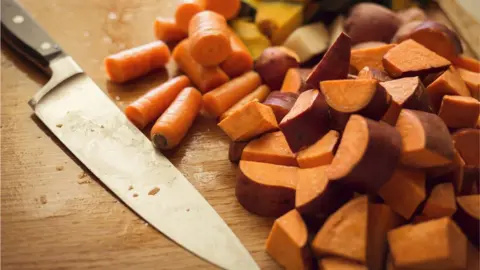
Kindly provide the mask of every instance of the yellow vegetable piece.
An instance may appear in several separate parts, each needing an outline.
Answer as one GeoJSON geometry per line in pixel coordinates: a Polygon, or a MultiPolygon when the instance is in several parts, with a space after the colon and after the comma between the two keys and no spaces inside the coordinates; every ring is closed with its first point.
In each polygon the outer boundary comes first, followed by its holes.
{"type": "Polygon", "coordinates": [[[289,35],[298,27],[302,25],[303,21],[303,4],[280,2],[261,2],[258,4],[255,22],[262,33],[269,37],[274,45],[281,45],[289,35]]]}
{"type": "Polygon", "coordinates": [[[270,46],[271,44],[267,37],[262,34],[254,23],[250,22],[246,19],[236,19],[231,22],[232,27],[236,33],[245,44],[253,58],[256,59],[260,56],[264,49],[270,46]]]}

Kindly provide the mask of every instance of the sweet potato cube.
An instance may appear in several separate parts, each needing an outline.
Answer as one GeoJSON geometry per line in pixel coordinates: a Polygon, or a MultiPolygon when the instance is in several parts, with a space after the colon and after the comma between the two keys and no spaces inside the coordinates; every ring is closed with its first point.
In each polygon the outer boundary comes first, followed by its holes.
{"type": "Polygon", "coordinates": [[[306,77],[308,76],[307,72],[312,72],[308,69],[290,68],[287,72],[283,81],[282,87],[281,87],[280,91],[283,92],[292,92],[298,94],[308,89],[307,88],[306,81],[306,77]]]}
{"type": "Polygon", "coordinates": [[[474,72],[461,68],[457,68],[458,73],[465,83],[470,91],[471,96],[478,100],[480,100],[480,73],[474,72]]]}
{"type": "Polygon", "coordinates": [[[456,96],[444,95],[438,114],[449,128],[474,128],[480,114],[480,102],[472,97],[456,96]]]}
{"type": "Polygon", "coordinates": [[[358,72],[358,74],[357,78],[360,79],[374,79],[380,82],[383,82],[392,80],[392,78],[388,76],[388,74],[381,69],[377,69],[366,66],[358,72]]]}
{"type": "Polygon", "coordinates": [[[318,269],[323,270],[368,270],[368,268],[364,265],[348,260],[336,257],[325,257],[327,258],[323,258],[318,261],[318,269]]]}
{"type": "Polygon", "coordinates": [[[457,197],[456,201],[458,210],[453,217],[454,220],[468,238],[472,244],[478,248],[479,246],[480,234],[479,236],[480,216],[480,195],[470,195],[457,197]]]}
{"type": "Polygon", "coordinates": [[[383,71],[383,65],[382,60],[384,55],[392,48],[396,46],[396,44],[387,44],[383,45],[369,48],[355,49],[351,51],[350,61],[350,65],[354,67],[358,71],[362,70],[365,67],[369,67],[377,69],[383,71]]]}
{"type": "Polygon", "coordinates": [[[331,130],[314,144],[303,150],[297,153],[297,161],[300,168],[309,168],[326,165],[330,164],[333,159],[334,155],[334,151],[339,141],[339,135],[338,131],[331,130]]]}
{"type": "Polygon", "coordinates": [[[442,99],[444,95],[450,95],[471,96],[470,92],[465,83],[456,69],[452,66],[436,78],[433,82],[428,85],[426,89],[430,99],[430,101],[435,111],[437,111],[440,107],[442,99]]]}
{"type": "Polygon", "coordinates": [[[292,108],[298,98],[299,94],[291,92],[286,92],[272,91],[263,103],[268,106],[272,109],[275,115],[277,121],[279,124],[282,120],[288,113],[292,108]]]}
{"type": "Polygon", "coordinates": [[[446,217],[450,217],[454,214],[457,209],[456,207],[454,187],[453,187],[452,183],[442,183],[437,185],[433,188],[431,193],[426,202],[424,207],[422,211],[422,215],[432,219],[437,218],[446,217]]]}
{"type": "Polygon", "coordinates": [[[277,132],[269,133],[263,135],[259,138],[251,141],[243,150],[241,159],[244,160],[268,163],[280,165],[291,166],[297,166],[296,155],[292,153],[284,136],[282,132],[278,131],[277,132]]]}
{"type": "Polygon", "coordinates": [[[462,129],[455,132],[452,137],[456,149],[465,163],[464,169],[462,187],[462,191],[459,193],[465,195],[474,194],[478,194],[480,191],[480,179],[479,181],[480,175],[480,130],[476,129],[469,128],[467,129],[462,129]]]}
{"type": "Polygon", "coordinates": [[[470,57],[464,56],[459,56],[453,60],[453,63],[456,67],[468,70],[476,73],[480,73],[480,61],[476,59],[470,57]]]}

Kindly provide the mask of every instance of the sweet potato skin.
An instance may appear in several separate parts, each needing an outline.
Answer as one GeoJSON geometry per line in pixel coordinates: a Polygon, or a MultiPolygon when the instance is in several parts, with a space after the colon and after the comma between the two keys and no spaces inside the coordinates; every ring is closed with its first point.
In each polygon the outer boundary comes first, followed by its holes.
{"type": "Polygon", "coordinates": [[[286,92],[272,91],[263,103],[264,104],[272,108],[278,123],[284,118],[293,106],[299,95],[295,93],[290,92],[286,92]]]}

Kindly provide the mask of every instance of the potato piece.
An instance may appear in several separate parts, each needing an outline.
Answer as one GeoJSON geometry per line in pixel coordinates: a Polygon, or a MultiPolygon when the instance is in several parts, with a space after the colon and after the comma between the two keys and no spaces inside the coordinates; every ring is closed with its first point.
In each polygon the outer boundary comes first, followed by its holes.
{"type": "Polygon", "coordinates": [[[303,148],[313,144],[320,138],[328,132],[329,128],[329,119],[328,106],[323,97],[318,90],[309,90],[300,94],[300,95],[292,108],[282,120],[280,124],[280,128],[286,138],[291,150],[296,153],[303,148]]]}
{"type": "Polygon", "coordinates": [[[318,268],[321,270],[367,270],[369,269],[365,266],[361,264],[351,261],[336,257],[325,257],[327,258],[323,258],[318,261],[318,268]]]}
{"type": "Polygon", "coordinates": [[[270,40],[260,32],[256,24],[247,20],[243,19],[235,19],[229,22],[235,32],[245,44],[247,47],[254,60],[258,59],[263,51],[267,48],[271,46],[270,40]]]}
{"type": "Polygon", "coordinates": [[[364,67],[358,74],[357,79],[374,79],[380,82],[384,82],[392,80],[392,78],[388,76],[388,74],[383,71],[383,67],[382,70],[381,70],[373,68],[366,66],[368,67],[364,67]]]}
{"type": "Polygon", "coordinates": [[[312,269],[312,259],[307,241],[308,235],[307,228],[299,213],[295,210],[292,210],[274,221],[273,226],[266,243],[266,251],[276,261],[287,269],[293,269],[304,270],[312,269]]]}
{"type": "Polygon", "coordinates": [[[238,163],[241,159],[242,154],[244,149],[247,145],[249,142],[240,141],[238,142],[232,141],[229,146],[229,150],[228,154],[230,162],[234,163],[238,163]]]}
{"type": "Polygon", "coordinates": [[[388,238],[394,265],[400,269],[430,269],[434,270],[443,269],[465,269],[467,264],[467,240],[465,236],[455,223],[447,217],[430,221],[414,225],[406,225],[388,232],[388,238]]]}
{"type": "Polygon", "coordinates": [[[251,141],[243,150],[241,158],[243,160],[261,162],[289,166],[297,166],[296,155],[292,153],[284,136],[282,132],[278,131],[277,132],[269,133],[265,134],[259,138],[251,141]]]}
{"type": "Polygon", "coordinates": [[[472,244],[474,244],[478,249],[479,245],[479,241],[480,211],[480,195],[472,195],[457,197],[456,200],[458,211],[454,214],[453,219],[461,229],[468,238],[472,244]]]}
{"type": "Polygon", "coordinates": [[[353,6],[347,19],[345,25],[345,31],[352,39],[352,44],[355,44],[368,41],[378,41],[389,42],[398,29],[401,24],[401,21],[395,13],[385,7],[372,3],[361,3],[353,6]]]}
{"type": "Polygon", "coordinates": [[[377,69],[383,71],[383,65],[382,60],[385,54],[391,49],[397,45],[395,44],[386,44],[388,45],[379,46],[371,48],[355,49],[351,50],[350,65],[353,66],[357,71],[357,72],[361,70],[365,67],[369,67],[377,69]]]}
{"type": "Polygon", "coordinates": [[[444,95],[457,95],[470,97],[471,96],[470,92],[461,77],[457,70],[452,66],[436,78],[433,82],[428,85],[426,89],[430,99],[430,101],[435,111],[437,111],[440,107],[442,99],[444,95]]]}
{"type": "Polygon", "coordinates": [[[480,129],[462,129],[452,134],[453,142],[456,149],[459,153],[465,163],[464,170],[462,189],[461,194],[469,195],[470,194],[476,194],[480,193],[480,159],[479,155],[480,143],[480,129]]]}
{"type": "Polygon", "coordinates": [[[273,90],[279,90],[281,87],[285,76],[287,72],[290,68],[295,68],[299,67],[299,63],[295,54],[288,49],[287,50],[281,47],[270,47],[265,49],[255,63],[254,69],[258,72],[265,84],[266,84],[273,90]]]}
{"type": "Polygon", "coordinates": [[[238,202],[247,210],[257,215],[269,217],[278,217],[293,209],[295,204],[295,189],[297,184],[298,174],[298,168],[278,165],[241,160],[239,164],[239,172],[237,176],[236,195],[238,202]]]}
{"type": "Polygon", "coordinates": [[[424,21],[428,18],[427,17],[425,13],[421,8],[415,7],[411,7],[406,9],[398,11],[397,15],[400,19],[401,20],[403,25],[410,22],[416,21],[420,21],[420,22],[424,21]]]}
{"type": "Polygon", "coordinates": [[[379,189],[378,194],[394,211],[406,219],[410,219],[417,208],[426,198],[425,184],[426,180],[424,172],[420,170],[403,168],[397,168],[390,179],[379,189]]]}
{"type": "Polygon", "coordinates": [[[406,165],[417,168],[428,168],[447,165],[454,159],[454,149],[450,134],[445,124],[437,115],[420,111],[412,110],[402,109],[396,124],[396,129],[400,132],[402,139],[402,151],[401,162],[406,165]]]}
{"type": "Polygon", "coordinates": [[[305,25],[298,28],[286,39],[283,45],[297,53],[300,59],[300,63],[304,63],[318,55],[322,53],[328,48],[329,44],[329,35],[328,31],[323,23],[319,22],[311,24],[305,25]]]}
{"type": "Polygon", "coordinates": [[[297,154],[297,161],[300,168],[309,168],[326,165],[330,164],[333,159],[335,150],[338,144],[340,135],[338,131],[331,130],[314,144],[305,149],[301,151],[297,154]]]}
{"type": "Polygon", "coordinates": [[[462,68],[457,68],[458,73],[465,83],[470,91],[471,96],[478,100],[480,100],[480,73],[476,73],[462,68]]]}
{"type": "Polygon", "coordinates": [[[310,69],[304,69],[292,68],[287,71],[282,86],[280,90],[282,92],[290,92],[294,93],[299,94],[304,91],[307,90],[306,79],[308,75],[311,71],[310,69]]]}
{"type": "Polygon", "coordinates": [[[346,18],[342,15],[338,15],[333,21],[330,25],[329,28],[330,37],[329,46],[332,46],[337,39],[342,33],[344,30],[344,26],[346,18]]]}
{"type": "MultiPolygon", "coordinates": [[[[385,45],[389,45],[387,43],[379,41],[367,41],[369,42],[364,42],[356,44],[357,45],[352,46],[352,50],[363,49],[373,48],[380,47],[385,45]]],[[[383,65],[382,68],[383,70],[383,65]]]]}
{"type": "Polygon", "coordinates": [[[428,218],[433,219],[444,217],[450,217],[457,211],[456,205],[454,188],[452,183],[442,183],[435,186],[432,191],[430,195],[426,201],[425,205],[422,211],[422,215],[428,218]]]}
{"type": "Polygon", "coordinates": [[[439,72],[447,69],[451,63],[446,59],[427,49],[427,48],[413,40],[406,40],[388,51],[383,58],[383,67],[392,78],[419,76],[430,73],[439,72]]]}
{"type": "Polygon", "coordinates": [[[416,27],[417,27],[424,22],[421,21],[413,21],[406,23],[399,27],[399,28],[393,37],[391,42],[394,43],[400,43],[403,41],[407,40],[409,35],[413,32],[416,27]]]}
{"type": "Polygon", "coordinates": [[[445,123],[449,128],[475,128],[478,118],[480,114],[480,102],[475,99],[471,97],[455,96],[445,95],[442,100],[442,102],[438,114],[439,116],[445,123]]]}
{"type": "Polygon", "coordinates": [[[298,98],[299,94],[294,93],[290,92],[286,92],[272,91],[269,95],[264,102],[264,104],[270,107],[273,111],[275,115],[277,122],[281,122],[284,117],[285,117],[292,108],[298,98]]]}
{"type": "Polygon", "coordinates": [[[281,45],[289,35],[303,23],[303,4],[280,2],[258,2],[257,7],[257,12],[255,18],[255,22],[259,30],[271,40],[274,45],[281,45]]]}

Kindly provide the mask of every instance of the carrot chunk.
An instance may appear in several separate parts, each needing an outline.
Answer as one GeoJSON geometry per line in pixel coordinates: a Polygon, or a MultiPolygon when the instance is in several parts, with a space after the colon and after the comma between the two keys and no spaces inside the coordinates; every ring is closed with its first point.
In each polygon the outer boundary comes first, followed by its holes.
{"type": "Polygon", "coordinates": [[[448,70],[444,72],[439,76],[431,83],[430,83],[426,89],[428,94],[430,98],[430,101],[435,111],[437,111],[440,107],[442,99],[444,95],[457,95],[470,97],[471,95],[465,83],[456,69],[452,65],[448,70]]]}
{"type": "Polygon", "coordinates": [[[331,130],[314,144],[305,149],[300,151],[297,156],[297,161],[300,168],[309,168],[326,165],[330,164],[333,160],[335,147],[336,147],[339,141],[339,131],[331,130]]]}
{"type": "Polygon", "coordinates": [[[480,73],[480,61],[476,59],[470,57],[464,56],[458,56],[457,58],[453,59],[453,63],[456,67],[468,70],[472,72],[479,73],[480,73]]]}
{"type": "Polygon", "coordinates": [[[121,83],[143,76],[155,69],[163,67],[170,60],[170,53],[169,49],[165,43],[159,40],[138,47],[122,51],[118,53],[109,56],[105,58],[104,63],[107,74],[109,78],[112,82],[121,83]]]}
{"type": "Polygon", "coordinates": [[[253,69],[254,63],[253,59],[248,49],[244,43],[237,35],[233,30],[229,28],[230,38],[230,42],[232,50],[231,54],[222,62],[220,66],[225,73],[229,76],[233,78],[241,75],[253,69]]]}
{"type": "Polygon", "coordinates": [[[476,73],[462,68],[457,68],[458,73],[465,83],[469,89],[471,94],[475,99],[480,100],[480,73],[476,73]]]}
{"type": "Polygon", "coordinates": [[[165,42],[176,42],[181,40],[187,37],[188,35],[187,31],[184,30],[178,26],[176,22],[172,19],[168,19],[160,17],[157,17],[154,23],[154,33],[157,39],[161,40],[165,42]]]}
{"type": "Polygon", "coordinates": [[[177,24],[179,28],[183,30],[184,32],[188,33],[190,21],[195,15],[205,10],[205,5],[203,1],[204,0],[183,0],[183,1],[179,3],[177,7],[174,15],[176,24],[177,24]]]}
{"type": "Polygon", "coordinates": [[[297,166],[296,157],[294,153],[292,153],[289,147],[283,134],[279,131],[271,133],[268,133],[257,139],[253,140],[244,148],[241,159],[244,160],[268,163],[280,165],[291,166],[297,166]]]}
{"type": "Polygon", "coordinates": [[[200,112],[202,101],[200,92],[196,89],[192,87],[187,87],[180,92],[173,102],[154,124],[151,131],[151,138],[154,146],[160,149],[171,149],[178,145],[185,136],[199,112],[200,112]]]}
{"type": "Polygon", "coordinates": [[[258,100],[259,102],[263,102],[267,97],[270,93],[270,88],[266,85],[261,85],[256,89],[252,92],[244,97],[229,109],[221,115],[220,120],[220,121],[224,119],[242,107],[246,104],[254,100],[258,100]]]}
{"type": "Polygon", "coordinates": [[[369,67],[377,69],[383,71],[383,65],[382,60],[385,54],[391,49],[397,45],[395,44],[389,44],[385,45],[379,46],[378,47],[359,49],[355,49],[351,51],[350,61],[350,65],[354,67],[357,71],[357,72],[361,70],[365,67],[369,67]]]}
{"type": "Polygon", "coordinates": [[[456,96],[445,95],[443,98],[438,115],[445,123],[449,128],[473,128],[475,127],[480,114],[480,102],[475,99],[470,97],[456,96]]]}
{"type": "Polygon", "coordinates": [[[169,106],[183,89],[190,86],[190,80],[185,76],[179,76],[172,79],[155,88],[154,88],[126,107],[125,112],[128,119],[140,129],[144,128],[151,122],[158,118],[169,106]]]}
{"type": "Polygon", "coordinates": [[[217,13],[221,15],[226,19],[228,20],[232,19],[237,16],[238,12],[240,11],[241,5],[241,1],[239,0],[203,0],[205,1],[206,9],[217,13]]]}
{"type": "MultiPolygon", "coordinates": [[[[458,211],[454,214],[453,219],[470,241],[473,244],[478,248],[479,244],[480,237],[478,229],[480,225],[480,195],[473,195],[463,196],[457,197],[456,200],[458,211]]],[[[478,249],[477,252],[478,255],[478,249]]]]}
{"type": "Polygon", "coordinates": [[[196,85],[200,91],[204,93],[209,91],[225,83],[229,80],[228,76],[218,67],[203,67],[192,58],[189,51],[189,45],[188,47],[189,40],[185,39],[176,46],[173,52],[173,57],[179,67],[192,81],[196,85]]]}
{"type": "Polygon", "coordinates": [[[298,97],[298,94],[290,92],[286,92],[272,91],[268,96],[264,102],[264,104],[272,108],[277,120],[277,122],[281,122],[283,118],[287,115],[294,105],[298,97]]]}
{"type": "Polygon", "coordinates": [[[457,211],[456,205],[454,188],[452,183],[440,183],[433,188],[431,193],[426,202],[424,207],[422,211],[422,215],[430,219],[434,219],[444,217],[450,217],[457,211]]]}

